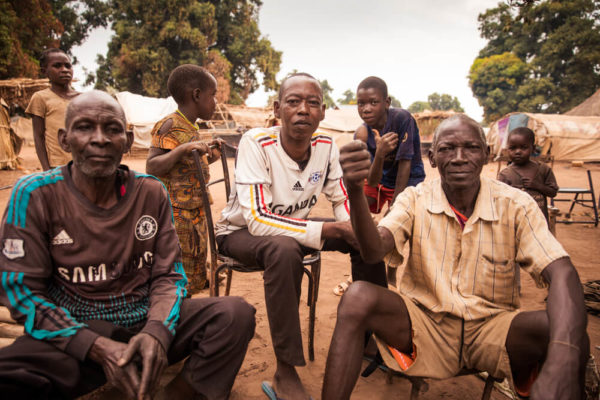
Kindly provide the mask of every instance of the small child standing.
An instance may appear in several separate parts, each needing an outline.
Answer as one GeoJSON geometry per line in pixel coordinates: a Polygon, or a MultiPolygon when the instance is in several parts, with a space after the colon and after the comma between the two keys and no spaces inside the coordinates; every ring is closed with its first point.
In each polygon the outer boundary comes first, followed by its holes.
{"type": "Polygon", "coordinates": [[[214,77],[205,69],[196,65],[186,64],[177,67],[170,74],[167,84],[169,92],[178,105],[178,110],[157,122],[152,131],[152,139],[146,166],[147,173],[158,176],[163,182],[169,193],[172,204],[175,224],[181,247],[183,264],[188,280],[188,291],[191,295],[208,287],[206,269],[207,247],[207,228],[202,199],[200,185],[192,155],[192,150],[197,149],[202,154],[209,154],[204,158],[203,171],[205,180],[209,181],[209,171],[208,164],[218,160],[220,156],[220,140],[202,141],[196,120],[200,118],[206,120],[210,119],[216,108],[216,99],[217,83],[214,77]]]}
{"type": "Polygon", "coordinates": [[[65,113],[68,103],[80,93],[72,89],[71,84],[73,73],[71,60],[62,50],[55,48],[44,50],[40,59],[41,72],[48,77],[51,87],[34,93],[25,112],[32,116],[33,134],[36,153],[44,171],[65,164],[71,160],[71,155],[60,148],[58,140],[58,130],[65,127],[65,113]]]}
{"type": "Polygon", "coordinates": [[[500,172],[498,179],[499,180],[513,187],[526,191],[536,201],[547,221],[549,220],[548,212],[547,197],[555,197],[558,191],[558,186],[554,175],[551,168],[544,164],[530,159],[535,143],[535,134],[531,129],[524,127],[518,127],[509,132],[507,139],[507,147],[510,164],[500,172]]]}

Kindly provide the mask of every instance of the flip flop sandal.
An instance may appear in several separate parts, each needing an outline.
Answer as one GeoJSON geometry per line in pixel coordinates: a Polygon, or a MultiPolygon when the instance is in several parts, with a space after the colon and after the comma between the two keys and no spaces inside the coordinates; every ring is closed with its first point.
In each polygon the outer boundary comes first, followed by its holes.
{"type": "Polygon", "coordinates": [[[283,399],[278,397],[271,383],[267,381],[263,381],[261,385],[261,387],[263,391],[269,399],[270,400],[285,400],[283,399]]]}
{"type": "MultiPolygon", "coordinates": [[[[269,399],[270,400],[285,400],[282,398],[278,397],[273,387],[272,386],[271,382],[266,381],[262,381],[261,387],[263,391],[269,399]]],[[[308,399],[313,400],[312,396],[308,399]]]]}
{"type": "Polygon", "coordinates": [[[347,290],[349,286],[352,282],[348,280],[348,281],[341,282],[333,289],[333,293],[338,296],[342,296],[347,290]]]}

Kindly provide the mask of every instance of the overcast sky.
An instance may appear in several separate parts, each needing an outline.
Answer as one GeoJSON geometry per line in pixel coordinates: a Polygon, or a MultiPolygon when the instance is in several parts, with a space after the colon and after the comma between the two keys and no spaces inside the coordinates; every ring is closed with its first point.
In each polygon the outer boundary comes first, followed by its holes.
{"type": "MultiPolygon", "coordinates": [[[[275,49],[283,51],[283,58],[278,79],[282,78],[293,69],[310,73],[319,79],[326,79],[334,90],[333,97],[336,101],[346,89],[355,90],[358,83],[364,78],[371,75],[379,76],[387,82],[390,94],[399,99],[405,108],[415,101],[426,100],[428,95],[434,92],[450,94],[458,98],[468,114],[478,120],[482,119],[482,111],[468,85],[467,73],[478,52],[486,43],[479,35],[477,18],[478,14],[496,5],[500,0],[263,0],[259,23],[261,32],[270,39],[275,49]]],[[[75,78],[84,80],[82,69],[95,70],[95,54],[106,54],[110,31],[101,29],[93,32],[87,42],[72,51],[82,63],[75,68],[75,78]]],[[[268,97],[261,86],[247,101],[248,106],[264,106],[268,97]]]]}

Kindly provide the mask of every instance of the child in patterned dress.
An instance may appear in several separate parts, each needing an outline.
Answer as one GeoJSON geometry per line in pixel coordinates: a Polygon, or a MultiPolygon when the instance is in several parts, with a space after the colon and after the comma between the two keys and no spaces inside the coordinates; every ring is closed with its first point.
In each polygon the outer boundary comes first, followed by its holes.
{"type": "Polygon", "coordinates": [[[202,139],[198,125],[194,122],[199,118],[206,120],[211,119],[216,107],[217,81],[206,69],[196,65],[186,64],[173,69],[167,83],[169,92],[178,104],[177,110],[156,123],[152,131],[152,140],[146,166],[146,172],[160,178],[168,189],[172,204],[176,230],[181,244],[183,264],[189,282],[188,293],[194,294],[208,287],[206,268],[207,248],[207,228],[197,171],[192,156],[192,151],[196,149],[207,156],[203,158],[203,169],[205,181],[209,181],[209,171],[208,164],[218,160],[220,156],[220,140],[216,139],[208,141],[202,139]]]}

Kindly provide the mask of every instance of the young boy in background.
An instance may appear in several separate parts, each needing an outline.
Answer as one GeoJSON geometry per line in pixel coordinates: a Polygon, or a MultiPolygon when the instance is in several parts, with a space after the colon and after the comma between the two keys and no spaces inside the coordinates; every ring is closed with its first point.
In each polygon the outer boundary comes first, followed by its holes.
{"type": "MultiPolygon", "coordinates": [[[[359,115],[364,122],[355,132],[355,138],[366,143],[372,162],[364,189],[371,213],[379,214],[386,202],[390,208],[396,196],[409,186],[415,186],[425,179],[425,175],[421,152],[419,131],[416,122],[410,113],[403,109],[391,107],[391,99],[388,95],[387,85],[383,80],[377,77],[372,76],[365,78],[357,87],[357,106],[359,115]]],[[[395,286],[396,282],[396,268],[388,268],[388,283],[395,286]]]]}
{"type": "Polygon", "coordinates": [[[357,100],[358,112],[364,123],[355,131],[355,138],[365,142],[371,157],[372,163],[364,190],[367,197],[371,213],[379,214],[386,203],[390,206],[395,198],[400,193],[408,186],[415,186],[424,180],[425,174],[421,155],[419,131],[416,122],[410,113],[404,109],[390,107],[391,100],[388,94],[386,83],[380,78],[371,76],[365,79],[359,84],[357,91],[357,100]]]}
{"type": "Polygon", "coordinates": [[[61,50],[56,48],[44,50],[40,59],[41,72],[46,75],[52,87],[34,93],[26,110],[27,114],[31,115],[32,119],[34,142],[37,156],[44,171],[67,163],[71,160],[71,155],[62,150],[58,141],[58,130],[64,128],[66,108],[70,101],[79,94],[71,86],[73,71],[70,58],[61,50]]]}
{"type": "Polygon", "coordinates": [[[547,200],[547,197],[555,197],[558,191],[558,185],[551,168],[545,164],[529,159],[534,150],[535,142],[535,134],[531,129],[524,127],[519,127],[510,131],[507,140],[507,147],[510,164],[500,172],[497,179],[511,186],[525,191],[536,201],[547,221],[549,220],[547,200]]]}
{"type": "Polygon", "coordinates": [[[218,160],[220,156],[220,140],[202,141],[198,125],[194,122],[199,119],[209,120],[216,109],[216,99],[217,81],[205,68],[190,64],[186,64],[173,69],[167,83],[169,92],[178,105],[178,110],[156,123],[152,131],[152,139],[146,166],[147,173],[155,175],[161,179],[169,192],[172,204],[176,231],[181,245],[183,265],[189,282],[188,290],[191,295],[208,287],[206,268],[207,244],[206,237],[207,229],[201,194],[200,184],[191,151],[197,149],[202,154],[209,154],[203,158],[203,171],[205,180],[209,181],[209,171],[208,164],[218,160]]]}

